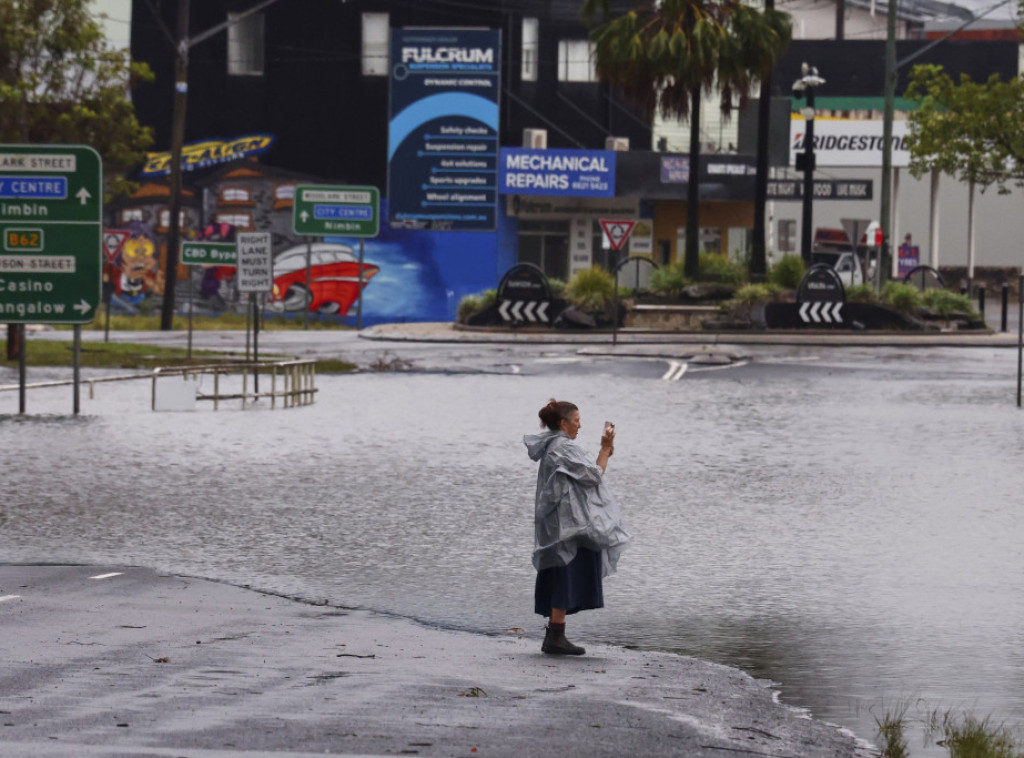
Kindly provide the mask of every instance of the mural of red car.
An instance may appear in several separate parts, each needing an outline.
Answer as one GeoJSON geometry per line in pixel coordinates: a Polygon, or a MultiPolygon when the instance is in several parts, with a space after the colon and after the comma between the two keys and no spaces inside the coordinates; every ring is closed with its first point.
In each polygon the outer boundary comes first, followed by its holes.
{"type": "MultiPolygon", "coordinates": [[[[307,310],[330,314],[346,314],[359,295],[359,277],[360,265],[350,246],[333,243],[313,243],[309,255],[309,284],[307,288],[307,245],[301,245],[290,248],[276,257],[274,261],[274,286],[270,301],[272,309],[283,311],[300,311],[307,310]]],[[[362,280],[364,290],[368,283],[379,271],[379,266],[363,262],[362,267],[362,280]]]]}

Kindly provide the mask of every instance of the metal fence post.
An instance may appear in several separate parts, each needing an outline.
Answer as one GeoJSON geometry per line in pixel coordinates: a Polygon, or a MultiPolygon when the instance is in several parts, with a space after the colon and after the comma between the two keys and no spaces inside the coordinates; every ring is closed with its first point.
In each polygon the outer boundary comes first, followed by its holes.
{"type": "Polygon", "coordinates": [[[1020,275],[1018,283],[1018,310],[1019,314],[1018,335],[1018,364],[1017,387],[1017,407],[1021,408],[1022,380],[1022,356],[1024,356],[1024,275],[1020,275]]]}
{"type": "Polygon", "coordinates": [[[1001,289],[1001,332],[1008,332],[1008,298],[1009,286],[1008,282],[1003,282],[1001,289]]]}

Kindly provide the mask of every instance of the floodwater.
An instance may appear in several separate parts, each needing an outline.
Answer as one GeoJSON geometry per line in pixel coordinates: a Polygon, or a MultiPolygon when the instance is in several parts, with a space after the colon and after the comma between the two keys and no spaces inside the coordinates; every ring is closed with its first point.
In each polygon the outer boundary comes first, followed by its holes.
{"type": "MultiPolygon", "coordinates": [[[[582,440],[595,448],[604,419],[615,420],[619,434],[606,481],[618,495],[635,539],[606,585],[606,609],[571,618],[572,639],[672,650],[730,664],[777,683],[784,700],[873,740],[876,717],[906,701],[913,719],[932,709],[962,710],[1014,724],[1024,723],[1024,465],[1024,413],[1014,406],[1016,354],[1008,351],[915,356],[828,365],[811,357],[698,374],[673,382],[596,373],[527,375],[360,374],[318,378],[319,400],[307,408],[152,413],[147,381],[100,385],[77,419],[68,415],[71,389],[31,391],[28,417],[17,418],[17,393],[0,393],[0,447],[5,454],[0,524],[0,561],[138,564],[345,606],[360,606],[488,633],[521,626],[539,638],[542,620],[532,614],[532,501],[536,471],[520,440],[537,429],[536,410],[553,395],[581,405],[582,440]]],[[[913,755],[945,755],[923,745],[912,730],[913,755]]]]}

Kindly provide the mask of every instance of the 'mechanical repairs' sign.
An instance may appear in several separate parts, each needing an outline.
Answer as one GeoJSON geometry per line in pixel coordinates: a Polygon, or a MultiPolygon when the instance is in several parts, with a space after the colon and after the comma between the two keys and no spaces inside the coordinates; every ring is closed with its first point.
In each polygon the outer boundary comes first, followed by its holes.
{"type": "Polygon", "coordinates": [[[616,151],[598,150],[502,148],[500,152],[499,171],[499,192],[503,194],[567,196],[613,197],[615,192],[616,151]]]}

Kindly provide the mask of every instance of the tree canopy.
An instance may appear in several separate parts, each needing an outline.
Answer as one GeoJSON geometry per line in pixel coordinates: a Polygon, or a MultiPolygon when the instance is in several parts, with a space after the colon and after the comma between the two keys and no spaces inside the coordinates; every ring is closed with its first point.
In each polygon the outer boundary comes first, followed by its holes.
{"type": "Polygon", "coordinates": [[[590,35],[595,45],[598,73],[604,79],[616,85],[628,100],[645,110],[650,118],[657,110],[665,118],[684,118],[689,114],[692,93],[696,88],[710,93],[716,86],[720,91],[722,112],[729,113],[737,95],[742,103],[756,81],[769,71],[788,46],[791,38],[789,14],[773,10],[759,10],[736,0],[662,0],[641,0],[635,9],[610,20],[610,0],[584,0],[583,17],[598,24],[590,35]]]}
{"type": "Polygon", "coordinates": [[[111,48],[89,6],[89,0],[0,0],[0,143],[74,143],[91,145],[103,156],[108,189],[116,194],[131,187],[123,176],[144,158],[145,150],[153,141],[152,130],[139,124],[128,96],[131,83],[154,78],[147,64],[131,62],[128,51],[111,48]]]}
{"type": "Polygon", "coordinates": [[[995,74],[984,83],[977,83],[964,74],[957,83],[938,65],[918,65],[913,68],[906,97],[919,105],[908,117],[910,127],[907,143],[911,156],[910,171],[917,178],[935,168],[958,179],[985,187],[995,184],[1001,192],[1008,192],[1011,184],[1024,185],[1024,78],[1018,76],[1006,82],[995,74]]]}
{"type": "Polygon", "coordinates": [[[728,116],[737,97],[742,105],[756,81],[768,73],[787,48],[792,35],[789,15],[772,9],[758,10],[738,0],[638,0],[635,9],[612,19],[612,0],[584,0],[582,14],[594,27],[590,35],[595,47],[596,67],[601,78],[616,86],[625,99],[641,109],[650,120],[657,111],[665,118],[690,118],[690,180],[687,185],[687,213],[684,269],[687,276],[696,277],[699,272],[699,239],[700,113],[701,93],[719,89],[721,111],[728,116]]]}

